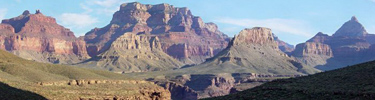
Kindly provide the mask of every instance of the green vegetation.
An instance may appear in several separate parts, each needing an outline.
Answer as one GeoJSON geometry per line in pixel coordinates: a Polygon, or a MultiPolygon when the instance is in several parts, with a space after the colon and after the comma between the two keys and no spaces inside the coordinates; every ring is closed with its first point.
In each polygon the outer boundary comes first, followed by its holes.
{"type": "Polygon", "coordinates": [[[375,95],[375,61],[371,61],[373,62],[369,62],[348,67],[336,70],[320,73],[313,75],[303,77],[287,79],[283,79],[270,82],[257,87],[234,94],[229,95],[221,97],[210,98],[206,100],[229,100],[266,99],[295,99],[299,100],[308,99],[372,99],[375,95]]]}
{"type": "Polygon", "coordinates": [[[128,96],[132,97],[145,95],[139,91],[155,90],[160,89],[157,85],[139,80],[134,80],[123,75],[107,71],[94,70],[75,67],[63,65],[59,65],[40,63],[20,58],[14,55],[0,49],[0,98],[15,99],[68,99],[91,98],[113,98],[113,96],[128,96]],[[68,82],[72,80],[96,80],[103,82],[100,84],[69,85],[68,86],[68,82]],[[40,85],[41,82],[46,84],[51,83],[56,83],[53,85],[40,85]],[[109,83],[113,81],[115,82],[120,81],[125,81],[125,83],[109,83]],[[104,79],[108,82],[103,83],[104,79]]]}

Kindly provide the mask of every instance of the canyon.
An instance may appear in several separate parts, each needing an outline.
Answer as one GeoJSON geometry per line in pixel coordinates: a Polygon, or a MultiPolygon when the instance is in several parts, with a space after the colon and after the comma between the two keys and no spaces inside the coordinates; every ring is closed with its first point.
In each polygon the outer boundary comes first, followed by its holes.
{"type": "Polygon", "coordinates": [[[73,32],[57,23],[55,18],[43,15],[39,9],[33,15],[27,10],[17,17],[2,20],[0,27],[0,48],[25,59],[15,57],[3,51],[0,52],[3,58],[13,58],[9,59],[0,59],[0,75],[0,82],[12,87],[24,89],[36,93],[49,99],[99,99],[142,99],[163,100],[167,99],[180,100],[190,100],[221,96],[239,92],[274,80],[287,78],[300,77],[325,71],[332,70],[368,61],[375,60],[375,34],[370,34],[355,16],[345,23],[331,36],[321,32],[305,42],[294,46],[283,41],[274,34],[270,28],[261,27],[245,28],[232,38],[220,31],[217,25],[211,22],[206,23],[198,16],[194,16],[187,7],[177,7],[167,4],[159,4],[153,5],[134,2],[121,4],[119,10],[115,12],[109,24],[101,28],[94,28],[81,37],[76,37],[73,32]],[[55,91],[64,93],[54,96],[48,91],[37,91],[38,88],[49,90],[51,86],[55,91]],[[103,87],[110,87],[104,91],[113,93],[109,95],[94,91],[103,87]],[[90,89],[82,94],[77,93],[83,89],[90,89]],[[63,98],[65,93],[72,96],[72,98],[63,98]],[[75,66],[56,65],[52,64],[66,64],[75,66]],[[112,91],[126,91],[117,94],[112,91]],[[19,73],[19,71],[28,72],[24,75],[19,73]],[[99,96],[90,98],[90,94],[99,96]],[[12,60],[20,61],[12,64],[12,60]],[[53,68],[60,69],[61,71],[52,70],[53,68]],[[13,79],[8,77],[18,77],[13,79]],[[135,96],[131,96],[132,92],[135,96]]]}

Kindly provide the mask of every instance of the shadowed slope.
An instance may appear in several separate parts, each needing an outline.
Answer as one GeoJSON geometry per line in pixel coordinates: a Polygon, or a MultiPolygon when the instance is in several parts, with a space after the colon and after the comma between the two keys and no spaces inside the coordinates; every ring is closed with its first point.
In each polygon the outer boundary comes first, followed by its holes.
{"type": "Polygon", "coordinates": [[[370,99],[375,97],[374,79],[375,75],[375,61],[373,61],[331,71],[324,72],[309,76],[303,77],[280,80],[273,81],[252,89],[246,90],[238,93],[216,98],[210,98],[216,100],[228,100],[257,99],[313,99],[370,99]]]}
{"type": "Polygon", "coordinates": [[[33,100],[31,99],[36,100],[47,100],[46,98],[42,96],[32,92],[19,89],[15,88],[1,82],[0,83],[0,98],[6,99],[4,98],[15,100],[33,100]]]}

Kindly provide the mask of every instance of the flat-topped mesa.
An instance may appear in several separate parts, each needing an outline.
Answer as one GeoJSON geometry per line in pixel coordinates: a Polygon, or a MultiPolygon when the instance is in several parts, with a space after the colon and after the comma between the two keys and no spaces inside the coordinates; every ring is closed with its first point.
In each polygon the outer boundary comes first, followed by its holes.
{"type": "Polygon", "coordinates": [[[68,29],[61,26],[57,24],[56,19],[48,16],[43,15],[38,9],[36,12],[36,14],[29,14],[31,13],[27,10],[25,10],[20,16],[9,19],[6,19],[2,20],[2,23],[5,24],[10,24],[15,29],[15,33],[33,36],[50,36],[54,37],[58,36],[64,38],[75,38],[74,33],[68,29]]]}
{"type": "Polygon", "coordinates": [[[243,30],[236,36],[235,37],[232,41],[233,41],[233,45],[248,44],[258,44],[262,45],[266,44],[277,45],[277,44],[274,39],[272,34],[271,29],[262,27],[255,27],[251,29],[247,28],[243,30]]]}
{"type": "Polygon", "coordinates": [[[322,55],[330,57],[334,56],[333,55],[332,50],[330,46],[326,44],[314,42],[305,42],[307,43],[302,43],[297,45],[295,50],[294,50],[292,54],[296,57],[300,57],[312,55],[322,55]]]}
{"type": "Polygon", "coordinates": [[[337,37],[337,36],[354,37],[363,37],[367,35],[368,33],[362,24],[360,23],[359,22],[355,16],[354,15],[351,19],[351,20],[348,21],[341,26],[339,30],[338,30],[332,35],[337,37]]]}
{"type": "Polygon", "coordinates": [[[121,5],[119,11],[115,12],[111,21],[110,24],[102,28],[97,28],[92,30],[85,35],[85,40],[88,44],[89,52],[90,56],[94,56],[106,51],[110,46],[112,42],[125,33],[130,32],[137,34],[142,34],[156,36],[160,39],[163,51],[173,57],[182,61],[192,63],[200,63],[204,61],[204,59],[211,57],[226,47],[229,39],[229,37],[219,31],[216,24],[212,23],[205,23],[200,17],[192,15],[192,13],[187,7],[175,7],[166,3],[156,5],[142,4],[138,2],[134,2],[132,3],[126,3],[121,5]],[[186,48],[182,49],[172,49],[178,46],[184,46],[180,44],[186,45],[186,48]],[[187,55],[181,56],[175,52],[185,52],[187,55]]]}

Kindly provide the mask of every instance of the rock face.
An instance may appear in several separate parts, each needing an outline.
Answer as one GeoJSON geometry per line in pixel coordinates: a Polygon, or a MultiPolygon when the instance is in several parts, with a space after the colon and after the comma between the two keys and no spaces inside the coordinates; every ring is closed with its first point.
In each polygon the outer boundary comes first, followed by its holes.
{"type": "Polygon", "coordinates": [[[190,80],[185,83],[185,85],[190,87],[194,90],[196,90],[199,94],[199,98],[204,98],[211,97],[222,96],[226,95],[230,93],[230,89],[235,85],[234,83],[235,81],[233,77],[232,78],[230,74],[220,74],[216,75],[191,75],[190,80]]]}
{"type": "Polygon", "coordinates": [[[318,72],[318,70],[309,67],[297,62],[297,61],[292,58],[287,56],[286,54],[279,50],[278,45],[274,39],[270,28],[254,27],[256,28],[242,30],[239,34],[232,39],[227,48],[208,60],[204,63],[191,67],[182,69],[179,71],[193,72],[190,74],[199,73],[246,73],[269,74],[281,74],[285,75],[308,74],[318,72]]]}
{"type": "Polygon", "coordinates": [[[375,60],[373,51],[370,46],[374,44],[373,34],[368,34],[365,29],[358,21],[356,17],[352,17],[352,19],[344,24],[336,33],[331,36],[324,34],[320,32],[312,38],[304,43],[298,44],[295,51],[293,51],[292,56],[296,57],[300,61],[310,66],[318,68],[322,70],[330,70],[343,67],[360,63],[368,61],[375,60]]]}
{"type": "Polygon", "coordinates": [[[141,35],[137,35],[133,33],[125,33],[125,34],[117,38],[106,51],[100,54],[99,55],[88,60],[77,66],[83,66],[91,68],[98,68],[112,71],[120,73],[138,72],[157,71],[173,69],[182,66],[182,63],[176,60],[168,55],[162,51],[160,40],[157,36],[141,35]]]}
{"type": "Polygon", "coordinates": [[[338,37],[338,36],[353,37],[363,37],[367,34],[368,34],[366,30],[359,22],[355,16],[353,16],[349,21],[344,24],[341,28],[337,30],[333,36],[338,37]]]}
{"type": "Polygon", "coordinates": [[[186,86],[173,82],[168,82],[156,81],[155,83],[165,88],[165,89],[170,91],[171,95],[171,99],[174,100],[196,100],[198,99],[198,95],[197,92],[186,86]]]}
{"type": "Polygon", "coordinates": [[[305,42],[307,43],[302,43],[297,45],[298,50],[297,48],[293,53],[297,53],[295,54],[294,55],[294,56],[299,57],[301,57],[311,55],[322,55],[332,57],[333,55],[332,50],[329,45],[316,42],[305,42]]]}
{"type": "Polygon", "coordinates": [[[285,42],[281,40],[274,34],[273,33],[274,38],[273,36],[274,39],[277,43],[280,50],[287,54],[289,54],[294,50],[294,46],[285,42]]]}
{"type": "Polygon", "coordinates": [[[204,23],[200,17],[194,16],[188,8],[177,8],[169,4],[147,5],[141,4],[137,2],[133,2],[120,5],[120,10],[115,13],[110,24],[102,28],[96,28],[92,30],[85,35],[85,39],[88,45],[89,56],[94,56],[104,52],[111,46],[112,42],[122,35],[127,32],[132,32],[138,34],[147,34],[157,36],[160,40],[162,50],[169,55],[185,63],[198,63],[203,62],[206,58],[211,57],[227,46],[228,37],[218,30],[217,26],[213,23],[204,23]]]}
{"type": "Polygon", "coordinates": [[[81,38],[76,38],[70,30],[63,27],[57,24],[55,19],[51,17],[45,16],[38,10],[36,14],[30,14],[29,11],[24,11],[23,14],[17,17],[3,20],[0,26],[0,48],[14,53],[15,54],[26,59],[33,60],[41,62],[58,63],[64,63],[62,64],[71,63],[76,63],[80,61],[89,57],[87,54],[85,41],[81,38]]]}

